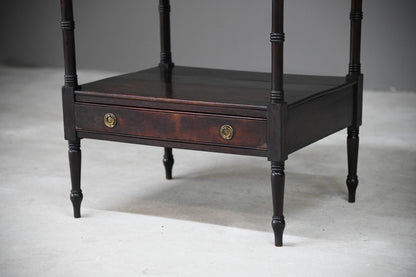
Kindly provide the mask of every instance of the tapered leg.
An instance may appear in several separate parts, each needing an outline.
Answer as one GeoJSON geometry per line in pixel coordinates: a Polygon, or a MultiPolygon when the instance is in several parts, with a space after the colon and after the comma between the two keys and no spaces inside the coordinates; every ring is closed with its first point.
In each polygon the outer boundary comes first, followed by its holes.
{"type": "Polygon", "coordinates": [[[357,166],[358,161],[359,139],[359,127],[349,127],[348,130],[347,144],[348,164],[348,174],[346,182],[348,189],[349,196],[348,201],[352,203],[355,202],[356,190],[358,185],[357,166]]]}
{"type": "Polygon", "coordinates": [[[284,197],[285,176],[284,169],[284,162],[271,162],[271,182],[272,188],[273,208],[272,227],[274,232],[275,240],[275,246],[282,246],[282,241],[283,233],[285,226],[285,220],[283,215],[284,197]]]}
{"type": "Polygon", "coordinates": [[[173,156],[172,153],[172,148],[164,148],[163,164],[164,164],[166,176],[166,179],[172,179],[172,169],[174,162],[173,156]]]}
{"type": "Polygon", "coordinates": [[[71,201],[73,205],[74,217],[77,218],[81,217],[80,209],[81,203],[83,196],[80,184],[81,178],[81,158],[80,139],[75,141],[69,141],[69,156],[70,170],[72,187],[70,197],[71,201]]]}

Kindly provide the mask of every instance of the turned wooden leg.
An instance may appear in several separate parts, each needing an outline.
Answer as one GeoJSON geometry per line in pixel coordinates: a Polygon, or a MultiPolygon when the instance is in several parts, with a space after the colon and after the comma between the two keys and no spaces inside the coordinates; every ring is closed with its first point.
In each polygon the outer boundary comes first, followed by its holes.
{"type": "Polygon", "coordinates": [[[349,196],[348,201],[352,203],[355,202],[356,189],[358,185],[357,166],[358,161],[359,139],[359,127],[349,127],[348,130],[347,144],[348,166],[348,174],[346,182],[348,189],[349,196]]]}
{"type": "Polygon", "coordinates": [[[163,164],[164,164],[166,176],[166,179],[172,179],[172,169],[174,162],[173,156],[172,153],[172,148],[164,148],[163,164]]]}
{"type": "Polygon", "coordinates": [[[81,180],[81,158],[80,139],[75,141],[69,141],[69,159],[71,179],[72,187],[70,195],[70,198],[73,205],[74,215],[75,219],[81,217],[80,208],[83,197],[82,191],[80,186],[81,180]]]}
{"type": "Polygon", "coordinates": [[[283,215],[284,195],[285,176],[284,169],[284,162],[271,162],[271,182],[272,188],[273,208],[272,227],[274,232],[275,240],[275,246],[282,246],[282,241],[283,233],[285,226],[285,220],[283,215]]]}

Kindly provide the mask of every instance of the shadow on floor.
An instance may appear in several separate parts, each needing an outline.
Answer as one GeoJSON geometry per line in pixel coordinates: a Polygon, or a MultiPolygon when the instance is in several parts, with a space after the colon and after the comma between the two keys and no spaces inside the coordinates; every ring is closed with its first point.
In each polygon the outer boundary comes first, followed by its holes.
{"type": "MultiPolygon", "coordinates": [[[[270,191],[270,179],[267,164],[250,166],[246,162],[241,164],[220,164],[207,167],[199,164],[190,174],[175,176],[173,180],[152,180],[157,188],[145,195],[132,193],[125,196],[122,201],[116,201],[111,204],[99,205],[102,209],[164,217],[258,230],[263,231],[270,231],[270,222],[272,211],[272,201],[270,191]]],[[[307,210],[328,203],[328,198],[346,202],[347,194],[345,184],[345,173],[331,176],[322,174],[302,173],[286,170],[285,217],[292,217],[297,214],[302,214],[307,210]]],[[[129,186],[139,187],[139,183],[129,186]]]]}

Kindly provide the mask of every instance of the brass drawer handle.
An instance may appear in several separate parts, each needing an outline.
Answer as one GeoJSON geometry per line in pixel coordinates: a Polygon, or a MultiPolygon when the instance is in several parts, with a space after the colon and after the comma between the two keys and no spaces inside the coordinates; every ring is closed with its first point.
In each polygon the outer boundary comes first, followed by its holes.
{"type": "Polygon", "coordinates": [[[220,134],[223,139],[227,140],[231,140],[233,136],[234,132],[233,127],[229,125],[222,125],[220,129],[220,134]]]}
{"type": "Polygon", "coordinates": [[[112,113],[107,113],[106,115],[105,113],[104,119],[104,123],[107,127],[112,128],[114,128],[115,127],[117,123],[117,119],[115,115],[112,113]]]}

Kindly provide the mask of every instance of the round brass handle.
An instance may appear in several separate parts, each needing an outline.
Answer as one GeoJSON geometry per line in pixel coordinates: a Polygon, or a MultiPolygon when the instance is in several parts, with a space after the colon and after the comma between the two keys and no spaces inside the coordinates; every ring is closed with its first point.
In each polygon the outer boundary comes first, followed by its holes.
{"type": "Polygon", "coordinates": [[[229,125],[222,125],[220,129],[220,134],[223,139],[227,140],[231,140],[233,138],[234,132],[233,127],[229,125]]]}
{"type": "Polygon", "coordinates": [[[107,113],[106,115],[105,113],[104,119],[104,123],[107,127],[112,128],[114,128],[115,127],[117,123],[117,119],[115,115],[112,113],[107,113]]]}

